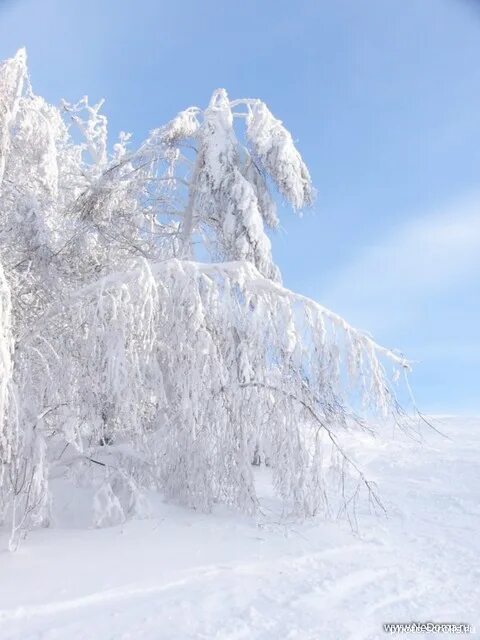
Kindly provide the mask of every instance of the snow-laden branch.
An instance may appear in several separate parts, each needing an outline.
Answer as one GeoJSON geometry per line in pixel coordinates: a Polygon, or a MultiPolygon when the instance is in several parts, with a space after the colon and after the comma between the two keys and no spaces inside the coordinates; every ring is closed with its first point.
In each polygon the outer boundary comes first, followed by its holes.
{"type": "Polygon", "coordinates": [[[380,356],[384,356],[394,363],[407,370],[411,368],[408,360],[397,353],[376,343],[371,337],[355,329],[342,317],[315,301],[303,295],[294,292],[262,276],[252,264],[247,262],[232,262],[228,263],[201,264],[196,263],[195,267],[202,273],[221,273],[236,281],[243,282],[250,292],[265,293],[284,298],[292,303],[299,302],[314,313],[332,322],[335,327],[353,336],[367,347],[380,356]]]}
{"type": "MultiPolygon", "coordinates": [[[[177,270],[188,270],[193,278],[199,278],[202,274],[210,276],[218,275],[240,285],[248,292],[275,298],[287,300],[291,304],[298,303],[311,312],[324,320],[330,321],[334,327],[360,343],[379,357],[385,357],[394,364],[404,369],[411,370],[410,363],[404,356],[378,344],[368,335],[354,328],[342,317],[310,298],[292,291],[275,282],[261,275],[252,263],[245,261],[239,261],[219,263],[203,263],[172,258],[148,265],[152,275],[160,281],[165,275],[177,270]]],[[[125,272],[115,272],[74,292],[68,299],[50,310],[47,317],[41,319],[40,330],[44,328],[47,320],[61,313],[66,309],[71,308],[76,304],[81,304],[91,296],[120,287],[137,280],[142,270],[130,270],[125,272]]],[[[27,341],[33,339],[37,329],[34,325],[26,337],[27,341]]]]}

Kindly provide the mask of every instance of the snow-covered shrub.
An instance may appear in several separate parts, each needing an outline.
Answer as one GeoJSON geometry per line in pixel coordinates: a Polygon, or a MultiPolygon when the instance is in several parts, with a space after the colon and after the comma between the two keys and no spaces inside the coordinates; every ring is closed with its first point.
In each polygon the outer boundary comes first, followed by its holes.
{"type": "Polygon", "coordinates": [[[94,496],[94,526],[99,527],[112,526],[122,524],[126,518],[122,507],[118,498],[114,493],[108,480],[104,480],[106,481],[99,487],[94,496]]]}
{"type": "Polygon", "coordinates": [[[23,51],[0,67],[0,514],[12,524],[12,546],[29,527],[48,522],[48,477],[65,475],[95,485],[95,524],[116,524],[131,514],[145,513],[141,491],[155,488],[167,497],[206,511],[219,501],[254,513],[258,505],[251,462],[256,458],[268,459],[276,488],[288,511],[304,516],[317,513],[326,506],[327,442],[371,490],[355,464],[344,456],[334,434],[352,420],[361,425],[361,416],[398,413],[393,387],[397,376],[408,366],[405,360],[350,327],[344,320],[317,303],[282,287],[264,225],[276,227],[277,215],[268,180],[295,209],[310,205],[313,195],[309,173],[288,132],[260,100],[230,100],[225,90],[215,91],[206,110],[192,106],[152,133],[137,150],[129,150],[129,136],[123,133],[109,154],[106,118],[86,99],[56,109],[31,92],[23,51]],[[235,117],[246,123],[243,145],[234,125],[235,117]]]}

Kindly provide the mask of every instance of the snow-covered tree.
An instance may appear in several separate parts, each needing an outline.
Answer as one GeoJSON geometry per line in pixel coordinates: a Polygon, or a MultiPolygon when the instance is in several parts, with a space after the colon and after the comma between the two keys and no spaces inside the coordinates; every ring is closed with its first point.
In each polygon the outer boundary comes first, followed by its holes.
{"type": "Polygon", "coordinates": [[[305,516],[327,509],[329,479],[334,458],[347,465],[371,493],[371,486],[339,446],[336,434],[352,422],[360,428],[372,414],[399,415],[393,385],[408,365],[404,358],[382,347],[319,304],[282,287],[265,227],[275,228],[278,219],[270,184],[296,210],[311,204],[313,192],[309,173],[287,130],[259,99],[230,100],[224,90],[215,91],[206,110],[192,106],[149,135],[136,151],[124,133],[110,151],[101,103],[92,106],[87,98],[55,108],[31,92],[24,51],[0,65],[0,517],[12,524],[12,547],[29,527],[49,522],[49,481],[54,475],[94,486],[95,525],[113,524],[145,511],[144,492],[154,488],[169,498],[206,510],[220,501],[253,513],[259,507],[251,461],[267,458],[274,484],[288,511],[305,516]]]}

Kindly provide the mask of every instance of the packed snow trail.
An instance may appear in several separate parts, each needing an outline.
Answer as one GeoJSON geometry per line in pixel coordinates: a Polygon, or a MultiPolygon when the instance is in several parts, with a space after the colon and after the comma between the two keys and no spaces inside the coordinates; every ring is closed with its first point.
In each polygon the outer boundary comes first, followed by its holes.
{"type": "MultiPolygon", "coordinates": [[[[309,521],[302,524],[282,524],[275,512],[276,502],[266,493],[264,502],[265,516],[260,524],[222,509],[209,516],[168,505],[159,505],[157,518],[104,530],[55,529],[33,532],[17,554],[0,553],[0,640],[329,640],[372,640],[388,637],[382,630],[383,622],[467,622],[478,630],[467,637],[480,637],[480,419],[445,419],[435,422],[450,439],[426,432],[422,445],[402,436],[386,444],[363,434],[348,446],[360,465],[377,484],[388,513],[387,519],[359,512],[360,534],[354,535],[346,522],[309,521]]],[[[56,508],[68,520],[70,507],[59,495],[56,508]]],[[[436,634],[413,634],[411,638],[436,638],[436,634]]],[[[265,471],[260,471],[258,481],[265,482],[265,471]]]]}

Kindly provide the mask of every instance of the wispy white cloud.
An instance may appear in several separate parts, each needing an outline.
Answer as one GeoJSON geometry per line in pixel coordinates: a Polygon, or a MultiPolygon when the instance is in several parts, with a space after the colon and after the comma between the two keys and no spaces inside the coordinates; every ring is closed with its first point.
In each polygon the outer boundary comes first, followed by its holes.
{"type": "Polygon", "coordinates": [[[355,259],[334,276],[322,298],[326,303],[342,312],[354,322],[375,331],[383,332],[394,326],[409,324],[416,319],[421,310],[427,311],[430,304],[438,309],[450,297],[452,305],[458,302],[462,306],[460,313],[473,304],[480,308],[480,194],[474,194],[447,207],[421,216],[409,217],[407,222],[395,229],[388,237],[363,249],[355,259]]]}

